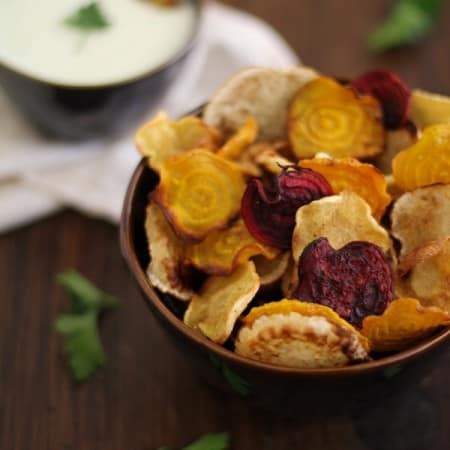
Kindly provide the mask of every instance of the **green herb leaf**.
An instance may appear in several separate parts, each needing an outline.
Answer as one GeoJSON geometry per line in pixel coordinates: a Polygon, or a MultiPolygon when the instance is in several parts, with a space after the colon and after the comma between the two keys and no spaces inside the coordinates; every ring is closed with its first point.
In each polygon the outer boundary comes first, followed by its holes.
{"type": "Polygon", "coordinates": [[[184,450],[227,450],[229,447],[229,442],[230,440],[229,433],[211,433],[203,436],[194,442],[183,449],[184,450]]]}
{"type": "Polygon", "coordinates": [[[102,11],[98,2],[94,1],[81,7],[71,15],[65,19],[64,23],[69,26],[77,28],[84,31],[95,31],[103,29],[111,25],[110,24],[102,11]]]}
{"type": "Polygon", "coordinates": [[[98,319],[103,311],[117,306],[118,302],[116,298],[102,292],[80,274],[74,271],[69,271],[58,275],[57,279],[63,286],[70,297],[72,308],[71,313],[58,316],[55,323],[57,332],[65,336],[65,350],[68,356],[70,369],[76,381],[85,381],[99,368],[105,366],[106,358],[100,339],[98,328],[98,319]]]}
{"type": "Polygon", "coordinates": [[[368,42],[369,49],[375,52],[381,52],[393,48],[409,44],[414,42],[426,35],[432,28],[440,13],[443,0],[397,0],[386,20],[374,31],[369,35],[368,42]]]}

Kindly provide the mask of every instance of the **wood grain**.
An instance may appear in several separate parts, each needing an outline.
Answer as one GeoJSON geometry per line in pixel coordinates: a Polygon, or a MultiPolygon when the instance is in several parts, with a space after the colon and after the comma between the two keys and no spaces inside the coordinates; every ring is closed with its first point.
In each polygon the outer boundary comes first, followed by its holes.
{"type": "MultiPolygon", "coordinates": [[[[203,385],[163,336],[144,304],[120,256],[116,227],[67,211],[35,224],[0,236],[0,450],[153,450],[164,444],[180,447],[204,432],[227,430],[232,433],[232,448],[242,450],[423,450],[446,450],[450,441],[450,352],[443,355],[440,366],[420,385],[394,399],[380,399],[380,404],[353,417],[337,417],[324,422],[308,416],[308,405],[299,404],[299,418],[284,419],[261,411],[249,410],[238,398],[228,397],[203,385]],[[55,274],[68,267],[77,269],[101,287],[122,299],[121,308],[102,320],[102,338],[109,358],[108,367],[83,386],[74,385],[67,373],[62,351],[62,341],[53,328],[56,314],[67,310],[67,300],[55,282],[55,274]]],[[[365,45],[366,34],[386,13],[390,1],[348,0],[234,0],[226,2],[258,15],[276,27],[306,63],[327,73],[351,77],[370,67],[384,67],[395,71],[411,85],[450,94],[450,59],[448,55],[448,30],[450,26],[450,4],[446,8],[435,33],[419,46],[375,57],[367,53],[365,45]]]]}

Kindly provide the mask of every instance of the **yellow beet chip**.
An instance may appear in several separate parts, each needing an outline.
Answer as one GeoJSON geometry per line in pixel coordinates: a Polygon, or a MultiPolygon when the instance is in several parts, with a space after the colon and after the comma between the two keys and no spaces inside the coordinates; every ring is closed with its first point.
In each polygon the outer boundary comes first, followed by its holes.
{"type": "Polygon", "coordinates": [[[164,113],[159,113],[153,120],[139,128],[135,136],[135,143],[141,155],[148,158],[149,167],[159,173],[162,164],[166,158],[183,152],[192,149],[201,147],[213,150],[217,148],[220,143],[221,138],[219,133],[214,129],[209,127],[198,118],[191,116],[187,116],[177,121],[173,121],[164,113]]]}
{"type": "Polygon", "coordinates": [[[411,107],[410,117],[417,125],[423,128],[431,125],[443,123],[450,123],[450,98],[445,96],[427,92],[422,90],[412,90],[411,107]]]}
{"type": "Polygon", "coordinates": [[[379,102],[372,96],[360,96],[351,89],[343,86],[332,78],[320,77],[304,85],[296,94],[289,111],[288,134],[294,153],[300,158],[310,158],[321,152],[325,152],[334,157],[371,157],[383,151],[385,144],[385,133],[382,124],[382,112],[379,102]]]}
{"type": "Polygon", "coordinates": [[[370,164],[364,164],[353,158],[343,158],[337,159],[322,157],[317,157],[307,160],[303,160],[299,162],[300,166],[314,170],[324,176],[332,187],[334,193],[337,194],[345,190],[350,190],[356,193],[368,203],[375,218],[380,220],[387,206],[390,202],[390,197],[387,191],[387,185],[383,174],[370,164]]]}
{"type": "Polygon", "coordinates": [[[441,124],[428,127],[424,131],[419,141],[409,148],[402,151],[396,155],[392,162],[392,169],[396,184],[405,190],[410,191],[421,187],[438,183],[450,183],[450,124],[441,124]]]}
{"type": "Polygon", "coordinates": [[[259,279],[255,269],[253,262],[249,261],[237,267],[229,276],[212,276],[206,280],[199,293],[193,297],[191,302],[185,313],[184,320],[185,324],[192,328],[200,330],[206,337],[215,342],[221,344],[225,342],[231,334],[236,321],[254,297],[260,286],[259,279]]]}
{"type": "Polygon", "coordinates": [[[240,330],[236,341],[235,352],[243,356],[268,363],[299,368],[322,368],[341,367],[353,362],[368,359],[368,342],[360,333],[328,307],[321,305],[285,299],[277,302],[272,302],[252,309],[250,313],[244,318],[244,325],[240,330]]]}
{"type": "Polygon", "coordinates": [[[252,117],[248,117],[245,123],[236,133],[232,135],[218,151],[217,154],[223,157],[228,159],[233,160],[237,159],[248,146],[255,141],[258,133],[258,126],[256,122],[252,117]]]}
{"type": "Polygon", "coordinates": [[[246,261],[253,256],[261,254],[270,259],[275,258],[280,252],[278,249],[267,246],[255,240],[248,231],[242,219],[240,219],[230,227],[224,230],[219,230],[212,232],[202,241],[198,243],[186,246],[185,255],[190,262],[199,269],[209,274],[222,275],[228,274],[236,267],[246,261]]]}
{"type": "Polygon", "coordinates": [[[338,249],[353,241],[366,241],[377,245],[387,254],[392,253],[392,244],[388,232],[372,217],[369,205],[360,197],[352,191],[344,191],[337,195],[324,197],[298,209],[296,215],[296,223],[292,238],[292,249],[294,261],[298,261],[305,247],[313,241],[321,237],[326,237],[333,248],[338,249]]]}
{"type": "Polygon", "coordinates": [[[166,159],[161,168],[159,185],[151,194],[151,198],[159,205],[179,236],[187,240],[196,241],[203,239],[207,234],[216,229],[225,228],[229,221],[239,212],[241,199],[245,188],[245,183],[241,172],[238,167],[231,162],[204,149],[196,149],[166,159]]]}
{"type": "Polygon", "coordinates": [[[417,299],[411,298],[399,298],[390,303],[384,312],[382,316],[368,316],[364,319],[361,332],[369,339],[370,347],[373,351],[380,352],[386,352],[402,350],[406,348],[415,342],[426,337],[440,327],[450,324],[450,317],[449,313],[435,307],[423,307],[417,299]]]}
{"type": "Polygon", "coordinates": [[[145,224],[145,228],[151,260],[147,270],[147,275],[151,283],[162,292],[168,293],[181,300],[189,300],[194,293],[187,281],[186,273],[186,269],[183,264],[183,243],[177,238],[169,224],[157,205],[151,203],[147,208],[147,212],[145,224]]]}
{"type": "Polygon", "coordinates": [[[391,213],[391,232],[401,243],[400,259],[412,252],[417,248],[428,242],[442,239],[450,235],[450,185],[434,185],[414,190],[404,194],[395,202],[391,213]]]}

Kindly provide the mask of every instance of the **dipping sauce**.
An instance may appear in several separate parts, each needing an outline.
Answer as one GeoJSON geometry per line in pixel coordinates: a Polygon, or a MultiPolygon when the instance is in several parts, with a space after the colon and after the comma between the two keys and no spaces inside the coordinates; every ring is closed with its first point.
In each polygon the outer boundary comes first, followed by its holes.
{"type": "Polygon", "coordinates": [[[104,0],[97,3],[109,26],[98,31],[86,32],[65,24],[66,19],[91,2],[84,0],[0,0],[0,62],[18,72],[46,82],[77,87],[107,85],[136,78],[149,72],[168,61],[177,54],[190,39],[194,31],[196,19],[195,5],[190,1],[182,1],[177,6],[161,7],[147,0],[104,0]]]}

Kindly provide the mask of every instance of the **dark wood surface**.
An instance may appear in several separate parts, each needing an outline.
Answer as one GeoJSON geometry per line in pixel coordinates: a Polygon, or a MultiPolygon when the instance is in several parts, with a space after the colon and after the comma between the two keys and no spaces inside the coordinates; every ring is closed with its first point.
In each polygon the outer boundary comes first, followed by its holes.
{"type": "MultiPolygon", "coordinates": [[[[443,355],[440,366],[419,385],[394,403],[388,399],[355,417],[339,416],[325,421],[307,417],[308,405],[299,404],[299,418],[284,419],[261,411],[249,410],[238,398],[226,396],[203,385],[191,371],[188,365],[166,340],[145,306],[120,256],[116,227],[67,211],[38,223],[0,236],[0,450],[153,450],[164,444],[179,447],[205,432],[225,430],[232,432],[232,448],[238,450],[445,450],[450,446],[450,353],[443,355]],[[62,352],[62,341],[54,331],[54,319],[58,313],[67,310],[67,300],[55,283],[55,274],[66,268],[76,268],[104,289],[122,298],[121,308],[103,319],[101,331],[109,361],[107,367],[86,384],[77,387],[68,376],[62,352]]],[[[330,74],[352,76],[370,67],[379,66],[394,70],[411,85],[450,94],[450,61],[449,54],[450,4],[446,7],[436,32],[419,46],[377,57],[368,54],[365,47],[366,32],[387,12],[389,0],[234,0],[228,2],[260,16],[276,27],[306,63],[330,74]]]]}

